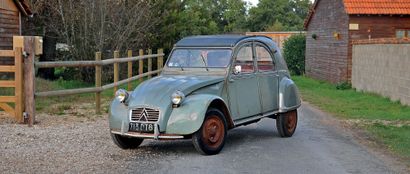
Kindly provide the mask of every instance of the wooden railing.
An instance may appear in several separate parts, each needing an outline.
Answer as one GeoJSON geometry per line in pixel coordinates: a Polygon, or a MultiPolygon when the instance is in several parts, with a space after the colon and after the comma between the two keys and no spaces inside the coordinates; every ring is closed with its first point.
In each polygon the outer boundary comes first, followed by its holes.
{"type": "Polygon", "coordinates": [[[139,50],[139,56],[133,56],[131,50],[128,51],[127,57],[120,59],[119,52],[115,51],[112,59],[103,60],[100,52],[95,53],[95,61],[67,61],[45,62],[36,62],[35,58],[42,53],[42,45],[38,37],[28,36],[13,36],[13,46],[14,50],[0,50],[0,59],[4,57],[14,57],[14,65],[0,65],[0,73],[14,73],[14,80],[0,80],[0,88],[14,88],[14,96],[0,96],[0,109],[15,117],[17,122],[22,123],[26,121],[30,127],[35,123],[35,97],[63,96],[68,95],[88,93],[95,93],[96,112],[101,113],[101,92],[112,87],[116,91],[119,85],[127,84],[128,90],[131,90],[131,82],[137,80],[142,81],[144,77],[150,77],[161,72],[164,62],[163,58],[164,54],[162,49],[157,49],[157,54],[153,54],[151,49],[147,50],[148,55],[144,55],[144,50],[139,50]],[[54,68],[56,67],[95,67],[95,87],[39,92],[35,92],[35,73],[37,68],[54,68]],[[114,67],[114,82],[110,84],[102,85],[102,67],[105,65],[113,65],[114,67]],[[119,80],[119,63],[128,63],[127,74],[127,79],[119,80]],[[132,63],[138,61],[138,74],[134,76],[132,63]],[[153,71],[153,59],[157,57],[157,69],[153,71]],[[144,65],[145,59],[147,62],[147,72],[144,72],[144,65]],[[14,108],[9,104],[14,102],[14,108]]]}
{"type": "Polygon", "coordinates": [[[0,108],[10,115],[14,117],[18,122],[23,122],[23,86],[22,82],[23,76],[23,71],[22,48],[17,48],[14,50],[0,50],[0,59],[6,57],[10,57],[14,58],[14,65],[0,65],[0,72],[5,73],[14,73],[14,80],[0,80],[0,88],[14,88],[14,96],[0,96],[0,108]],[[8,104],[9,103],[14,103],[14,108],[8,104]]]}
{"type": "Polygon", "coordinates": [[[96,113],[101,113],[101,92],[108,89],[114,88],[114,92],[119,88],[117,87],[124,84],[128,84],[127,86],[128,90],[131,90],[131,82],[137,80],[142,81],[144,76],[149,78],[156,74],[160,73],[163,67],[163,58],[164,54],[162,49],[158,49],[156,54],[152,54],[152,50],[148,48],[148,54],[144,56],[144,51],[140,48],[138,56],[133,57],[131,49],[128,52],[128,57],[120,58],[119,51],[115,51],[112,59],[101,60],[101,53],[97,52],[95,55],[95,61],[66,61],[44,62],[34,62],[35,68],[44,68],[67,67],[95,67],[95,87],[85,88],[71,89],[51,91],[41,92],[37,92],[33,91],[33,94],[27,94],[30,95],[34,95],[37,97],[42,97],[61,96],[77,94],[90,93],[95,93],[96,113]],[[114,68],[114,82],[110,84],[102,85],[101,81],[102,71],[102,66],[113,64],[114,68]],[[119,63],[128,63],[127,72],[128,79],[119,80],[119,63]],[[138,61],[138,75],[133,76],[133,62],[138,61]],[[153,58],[157,58],[157,70],[152,70],[152,64],[153,58]],[[144,72],[144,61],[147,60],[147,72],[144,72]]]}

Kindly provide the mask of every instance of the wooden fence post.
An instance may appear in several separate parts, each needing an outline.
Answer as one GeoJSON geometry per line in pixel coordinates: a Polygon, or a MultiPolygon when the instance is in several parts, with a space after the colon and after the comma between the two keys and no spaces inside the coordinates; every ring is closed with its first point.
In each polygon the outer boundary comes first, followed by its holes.
{"type": "MultiPolygon", "coordinates": [[[[154,58],[148,58],[148,67],[147,71],[150,72],[152,71],[152,59],[154,58]]],[[[148,49],[148,55],[151,55],[152,53],[152,49],[148,49]]],[[[152,75],[150,75],[149,74],[148,79],[152,78],[152,75]]]]}
{"type": "Polygon", "coordinates": [[[28,122],[30,128],[35,122],[35,69],[34,65],[35,57],[35,53],[34,49],[35,45],[35,37],[26,36],[28,37],[24,37],[24,57],[25,55],[24,64],[24,86],[25,102],[24,107],[25,105],[25,111],[28,116],[28,122]]]}
{"type": "MultiPolygon", "coordinates": [[[[139,62],[139,73],[138,71],[139,75],[143,74],[143,62],[144,64],[143,59],[140,59],[139,62]]],[[[139,56],[143,56],[144,54],[144,53],[143,49],[140,49],[139,52],[139,56]]],[[[139,82],[141,83],[143,79],[142,76],[140,79],[139,77],[139,82]]]]}
{"type": "MultiPolygon", "coordinates": [[[[95,65],[95,86],[97,87],[101,87],[101,81],[102,69],[101,65],[97,65],[96,67],[95,65]]],[[[95,96],[96,110],[96,114],[100,114],[101,112],[101,92],[96,92],[95,96]]],[[[101,61],[101,52],[96,52],[95,56],[95,60],[97,61],[101,61]]]]}
{"type": "Polygon", "coordinates": [[[23,65],[22,54],[22,49],[21,47],[14,49],[15,53],[15,59],[14,57],[15,63],[15,79],[14,77],[15,85],[15,95],[16,99],[15,104],[15,119],[20,123],[24,122],[23,111],[24,106],[23,101],[23,70],[22,63],[23,65]]]}
{"type": "MultiPolygon", "coordinates": [[[[115,93],[118,89],[117,83],[119,79],[119,63],[114,63],[114,96],[115,94],[115,93]]],[[[114,51],[114,59],[118,59],[119,57],[119,51],[114,51]]]]}
{"type": "MultiPolygon", "coordinates": [[[[129,63],[128,61],[128,78],[132,78],[133,71],[132,69],[133,65],[131,60],[129,63]]],[[[132,90],[132,83],[130,82],[128,82],[127,86],[127,90],[130,91],[132,90]]],[[[128,50],[128,57],[132,57],[132,50],[128,50]]]]}
{"type": "MultiPolygon", "coordinates": [[[[157,59],[157,68],[158,70],[162,69],[163,65],[163,56],[159,56],[157,59]]],[[[157,53],[159,54],[163,54],[163,49],[161,48],[162,49],[158,49],[157,53]]]]}

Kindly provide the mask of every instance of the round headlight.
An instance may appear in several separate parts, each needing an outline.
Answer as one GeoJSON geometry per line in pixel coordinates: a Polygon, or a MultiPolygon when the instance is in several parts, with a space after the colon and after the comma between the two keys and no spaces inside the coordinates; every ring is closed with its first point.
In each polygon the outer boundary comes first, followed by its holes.
{"type": "Polygon", "coordinates": [[[127,91],[123,89],[120,89],[116,91],[115,96],[119,101],[123,103],[124,102],[126,101],[129,95],[127,91]]]}
{"type": "Polygon", "coordinates": [[[175,91],[172,95],[171,97],[172,103],[176,105],[180,105],[183,101],[185,97],[185,95],[180,91],[175,91]]]}

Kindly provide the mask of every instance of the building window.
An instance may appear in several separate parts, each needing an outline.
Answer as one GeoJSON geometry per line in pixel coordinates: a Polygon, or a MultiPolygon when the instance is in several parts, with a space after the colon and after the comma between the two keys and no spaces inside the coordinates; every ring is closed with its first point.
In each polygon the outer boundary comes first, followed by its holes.
{"type": "Polygon", "coordinates": [[[409,38],[410,34],[410,30],[408,29],[399,29],[397,30],[396,31],[396,38],[409,38]]]}

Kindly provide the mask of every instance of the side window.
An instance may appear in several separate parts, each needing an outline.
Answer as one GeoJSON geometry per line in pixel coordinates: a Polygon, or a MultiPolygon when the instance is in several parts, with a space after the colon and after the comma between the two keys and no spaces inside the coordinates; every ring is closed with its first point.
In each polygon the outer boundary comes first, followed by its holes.
{"type": "Polygon", "coordinates": [[[237,55],[236,60],[234,66],[241,66],[241,72],[244,73],[250,73],[254,72],[254,66],[252,52],[252,46],[250,45],[248,45],[241,48],[240,49],[237,55]]]}
{"type": "Polygon", "coordinates": [[[264,47],[257,45],[255,48],[256,51],[257,61],[258,70],[261,72],[272,71],[274,71],[274,65],[273,60],[268,50],[264,47]]]}

